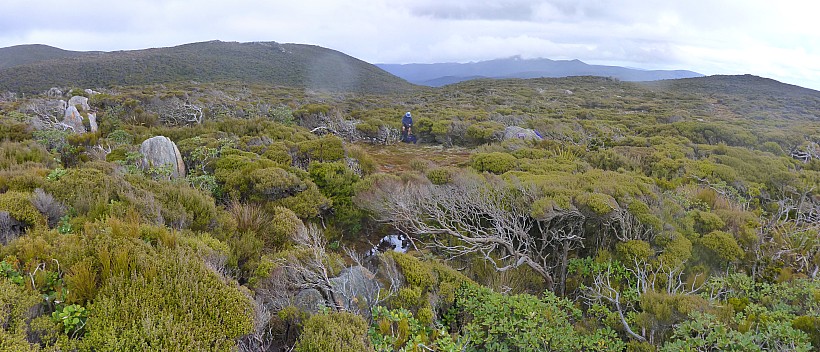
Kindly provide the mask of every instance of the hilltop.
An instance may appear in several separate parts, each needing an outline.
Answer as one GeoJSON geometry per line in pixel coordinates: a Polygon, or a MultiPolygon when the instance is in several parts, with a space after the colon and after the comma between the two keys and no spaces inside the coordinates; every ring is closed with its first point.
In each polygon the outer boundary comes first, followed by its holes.
{"type": "Polygon", "coordinates": [[[44,91],[51,87],[76,86],[99,88],[115,86],[136,85],[193,81],[204,82],[233,81],[320,90],[371,93],[388,93],[413,89],[412,85],[370,64],[334,50],[310,45],[258,42],[246,43],[211,41],[164,48],[109,52],[72,52],[41,45],[29,45],[0,49],[0,58],[4,58],[5,68],[0,67],[0,90],[31,93],[44,91]]]}
{"type": "Polygon", "coordinates": [[[30,64],[43,61],[71,58],[94,54],[97,52],[88,52],[70,51],[40,44],[34,44],[30,45],[20,45],[4,48],[0,48],[0,70],[12,67],[30,64]]]}

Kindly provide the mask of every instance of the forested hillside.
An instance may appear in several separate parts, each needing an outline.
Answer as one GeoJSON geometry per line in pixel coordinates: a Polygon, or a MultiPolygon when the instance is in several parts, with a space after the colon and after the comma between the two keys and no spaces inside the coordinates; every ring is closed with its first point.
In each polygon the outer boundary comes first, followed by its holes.
{"type": "MultiPolygon", "coordinates": [[[[0,333],[0,351],[47,350],[436,351],[812,351],[820,345],[820,93],[752,76],[719,76],[641,84],[602,78],[475,80],[438,88],[374,89],[371,81],[357,83],[354,90],[328,92],[248,80],[240,83],[211,81],[72,83],[67,75],[58,92],[0,95],[0,333]],[[397,141],[404,111],[412,112],[417,145],[397,141]],[[167,162],[149,158],[155,135],[174,142],[167,162]]],[[[250,43],[273,51],[299,48],[250,43]]]]}
{"type": "Polygon", "coordinates": [[[104,88],[120,85],[139,85],[165,83],[230,81],[322,90],[379,93],[409,90],[412,85],[370,64],[333,50],[316,46],[297,44],[282,44],[274,42],[259,42],[245,43],[212,41],[208,42],[187,44],[174,47],[112,52],[69,52],[45,46],[22,46],[0,49],[0,57],[19,64],[13,66],[6,64],[0,65],[0,90],[9,90],[24,93],[44,91],[54,86],[76,86],[96,88],[104,88]],[[41,54],[45,51],[54,58],[49,60],[47,55],[41,54]]]}

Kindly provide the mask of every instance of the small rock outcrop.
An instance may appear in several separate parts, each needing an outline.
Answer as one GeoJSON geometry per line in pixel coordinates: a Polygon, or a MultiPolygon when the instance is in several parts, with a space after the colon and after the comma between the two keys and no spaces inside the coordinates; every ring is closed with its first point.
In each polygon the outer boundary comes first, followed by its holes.
{"type": "Polygon", "coordinates": [[[163,136],[155,136],[144,141],[140,147],[140,153],[143,155],[142,164],[144,170],[149,172],[152,168],[157,169],[165,167],[170,167],[170,178],[174,179],[185,176],[185,166],[180,152],[175,143],[168,138],[163,136]]]}
{"type": "Polygon", "coordinates": [[[83,123],[83,118],[80,114],[77,108],[73,105],[69,105],[65,112],[64,117],[62,123],[66,126],[70,127],[73,132],[78,133],[85,133],[86,131],[85,127],[83,123]]]}
{"type": "Polygon", "coordinates": [[[90,130],[88,130],[92,133],[94,133],[98,131],[98,124],[96,118],[96,114],[94,113],[88,113],[88,115],[90,130]]]}
{"type": "Polygon", "coordinates": [[[510,126],[505,128],[504,133],[504,140],[514,139],[533,140],[541,140],[543,139],[535,130],[522,128],[517,126],[510,126]]]}
{"type": "Polygon", "coordinates": [[[68,104],[70,106],[75,106],[79,105],[84,111],[86,111],[90,110],[90,107],[88,103],[88,99],[87,97],[79,96],[74,96],[69,99],[68,104]]]}

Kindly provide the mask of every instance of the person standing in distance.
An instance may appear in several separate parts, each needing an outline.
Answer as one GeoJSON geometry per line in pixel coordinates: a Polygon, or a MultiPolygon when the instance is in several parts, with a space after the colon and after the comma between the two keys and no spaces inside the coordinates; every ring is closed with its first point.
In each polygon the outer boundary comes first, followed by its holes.
{"type": "Polygon", "coordinates": [[[405,142],[409,142],[408,138],[412,133],[412,127],[413,123],[412,116],[410,112],[406,112],[402,119],[401,141],[405,142]]]}

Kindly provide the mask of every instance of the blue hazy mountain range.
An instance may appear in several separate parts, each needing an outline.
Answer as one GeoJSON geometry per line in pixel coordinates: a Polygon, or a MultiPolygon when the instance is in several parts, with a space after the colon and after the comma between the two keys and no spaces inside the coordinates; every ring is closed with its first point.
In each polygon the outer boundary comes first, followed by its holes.
{"type": "Polygon", "coordinates": [[[646,70],[616,66],[594,65],[587,64],[579,60],[524,59],[519,56],[508,58],[466,63],[398,64],[377,64],[375,65],[390,73],[415,84],[431,86],[440,86],[478,78],[528,78],[582,76],[595,76],[610,77],[626,81],[651,81],[672,79],[702,77],[702,74],[684,70],[646,70]]]}

